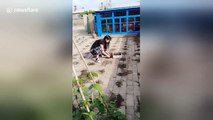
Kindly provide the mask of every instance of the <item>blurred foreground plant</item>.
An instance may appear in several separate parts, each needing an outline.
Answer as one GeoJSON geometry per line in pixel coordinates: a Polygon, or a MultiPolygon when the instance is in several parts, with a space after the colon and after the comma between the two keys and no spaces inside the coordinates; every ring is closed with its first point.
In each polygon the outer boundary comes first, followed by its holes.
{"type": "MultiPolygon", "coordinates": [[[[87,73],[86,72],[87,77],[78,76],[82,79],[75,80],[77,79],[73,79],[73,94],[74,98],[73,103],[73,120],[94,120],[92,119],[99,120],[124,120],[126,119],[124,114],[117,108],[115,101],[111,101],[109,96],[105,94],[100,84],[96,83],[84,83],[84,81],[86,81],[91,78],[91,74],[87,73]],[[85,97],[85,100],[84,100],[80,97],[81,95],[80,89],[81,89],[85,97]],[[89,106],[89,112],[86,108],[86,106],[89,106]],[[79,83],[79,85],[76,84],[77,80],[79,83]]],[[[93,77],[98,77],[98,73],[92,72],[93,77]]]]}

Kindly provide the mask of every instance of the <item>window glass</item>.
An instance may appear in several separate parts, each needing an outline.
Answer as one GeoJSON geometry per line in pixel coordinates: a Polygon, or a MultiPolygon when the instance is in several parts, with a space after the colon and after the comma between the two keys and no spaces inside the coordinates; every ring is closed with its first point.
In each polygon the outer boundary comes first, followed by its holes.
{"type": "Polygon", "coordinates": [[[140,31],[140,22],[136,22],[135,29],[135,31],[140,31]]]}
{"type": "Polygon", "coordinates": [[[128,18],[128,22],[134,22],[134,18],[128,18]]]}
{"type": "Polygon", "coordinates": [[[136,21],[140,21],[140,17],[136,17],[136,21]]]}
{"type": "Polygon", "coordinates": [[[115,23],[119,23],[120,21],[119,17],[118,19],[115,19],[115,23]]]}
{"type": "Polygon", "coordinates": [[[114,16],[126,16],[126,11],[118,11],[114,13],[114,16]]]}
{"type": "Polygon", "coordinates": [[[120,24],[115,24],[115,32],[120,32],[120,24]]]}
{"type": "Polygon", "coordinates": [[[103,24],[106,24],[106,20],[101,20],[102,25],[103,24]]]}
{"type": "Polygon", "coordinates": [[[126,32],[126,24],[122,24],[122,32],[126,32]]]}
{"type": "Polygon", "coordinates": [[[106,31],[106,25],[102,25],[102,32],[105,33],[106,31]]]}
{"type": "Polygon", "coordinates": [[[138,9],[136,10],[129,10],[129,15],[140,15],[140,10],[138,9]]]}
{"type": "Polygon", "coordinates": [[[121,20],[122,22],[126,22],[126,18],[122,18],[121,20]]]}
{"type": "Polygon", "coordinates": [[[108,31],[109,33],[113,32],[112,28],[113,30],[112,25],[113,24],[109,24],[108,27],[108,31]]]}
{"type": "Polygon", "coordinates": [[[103,12],[105,13],[101,13],[101,17],[112,17],[112,12],[103,12]]]}
{"type": "Polygon", "coordinates": [[[134,23],[129,23],[128,26],[128,31],[130,32],[134,31],[134,23]]]}
{"type": "Polygon", "coordinates": [[[107,22],[108,23],[112,23],[112,19],[108,19],[107,22]]]}

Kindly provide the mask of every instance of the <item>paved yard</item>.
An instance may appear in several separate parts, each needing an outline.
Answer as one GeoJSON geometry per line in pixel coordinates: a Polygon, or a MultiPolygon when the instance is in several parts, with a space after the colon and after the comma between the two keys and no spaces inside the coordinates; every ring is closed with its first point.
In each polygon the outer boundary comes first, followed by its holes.
{"type": "MultiPolygon", "coordinates": [[[[96,63],[89,52],[89,50],[93,42],[98,39],[93,39],[90,34],[82,33],[80,34],[74,33],[74,41],[77,43],[78,47],[83,55],[84,55],[85,59],[88,64],[91,71],[95,71],[99,73],[99,77],[96,79],[102,82],[101,83],[106,93],[109,94],[112,92],[117,95],[118,94],[119,94],[123,97],[124,101],[121,107],[121,111],[125,113],[128,120],[139,120],[140,116],[139,109],[140,87],[139,76],[140,76],[139,72],[140,54],[140,48],[139,37],[137,36],[112,36],[112,40],[110,44],[110,49],[114,54],[114,58],[112,59],[100,58],[101,62],[102,63],[96,63]]],[[[82,63],[84,62],[80,59],[80,55],[77,52],[76,48],[73,45],[73,65],[74,65],[78,75],[80,75],[82,70],[86,70],[86,66],[82,63]]]]}

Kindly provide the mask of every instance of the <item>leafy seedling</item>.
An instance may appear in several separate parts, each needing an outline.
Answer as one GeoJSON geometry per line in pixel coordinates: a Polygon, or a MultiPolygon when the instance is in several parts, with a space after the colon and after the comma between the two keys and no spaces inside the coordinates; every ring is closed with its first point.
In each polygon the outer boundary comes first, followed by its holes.
{"type": "Polygon", "coordinates": [[[92,77],[98,77],[98,73],[94,72],[88,72],[87,74],[87,78],[92,79],[92,77]]]}
{"type": "Polygon", "coordinates": [[[124,101],[123,97],[119,94],[116,95],[115,93],[111,92],[111,93],[109,98],[110,102],[115,103],[116,107],[118,108],[124,105],[124,101]]]}

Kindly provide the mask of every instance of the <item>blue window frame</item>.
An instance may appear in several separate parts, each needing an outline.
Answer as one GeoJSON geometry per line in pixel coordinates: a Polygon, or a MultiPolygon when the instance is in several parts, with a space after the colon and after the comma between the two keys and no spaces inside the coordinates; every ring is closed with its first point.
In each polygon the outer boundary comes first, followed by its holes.
{"type": "Polygon", "coordinates": [[[95,30],[99,37],[100,36],[106,34],[132,34],[139,33],[140,31],[140,9],[139,7],[135,7],[135,8],[116,9],[107,10],[103,11],[97,11],[95,14],[95,23],[94,21],[95,29],[97,30],[95,30]]]}

